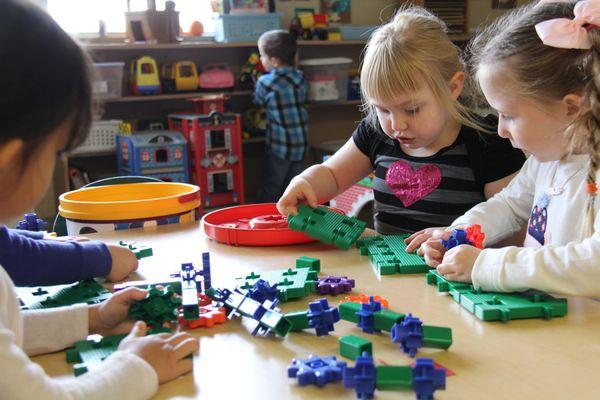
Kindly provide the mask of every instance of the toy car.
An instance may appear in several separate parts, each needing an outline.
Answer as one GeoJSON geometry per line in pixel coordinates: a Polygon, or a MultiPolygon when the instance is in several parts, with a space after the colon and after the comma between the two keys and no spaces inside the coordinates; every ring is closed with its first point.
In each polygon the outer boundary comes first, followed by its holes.
{"type": "Polygon", "coordinates": [[[203,89],[216,89],[233,88],[234,84],[234,76],[231,70],[227,64],[212,64],[207,66],[200,74],[199,79],[199,87],[203,89]]]}
{"type": "Polygon", "coordinates": [[[155,95],[161,93],[161,88],[156,61],[152,57],[144,56],[132,61],[130,69],[132,90],[134,95],[155,95]]]}
{"type": "Polygon", "coordinates": [[[198,87],[198,72],[195,63],[191,61],[180,61],[173,63],[163,64],[161,71],[161,82],[165,92],[182,91],[195,91],[198,87]]]}

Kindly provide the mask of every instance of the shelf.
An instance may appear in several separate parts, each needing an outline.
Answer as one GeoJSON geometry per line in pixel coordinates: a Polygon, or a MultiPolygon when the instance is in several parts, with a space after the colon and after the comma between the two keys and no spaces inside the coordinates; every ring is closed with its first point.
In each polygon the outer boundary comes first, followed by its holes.
{"type": "MultiPolygon", "coordinates": [[[[132,50],[151,50],[178,49],[182,50],[187,49],[203,49],[247,47],[257,47],[257,42],[233,42],[229,43],[201,42],[195,43],[189,42],[166,44],[150,44],[144,43],[134,44],[119,42],[113,43],[105,43],[97,44],[91,43],[85,44],[85,48],[92,51],[117,51],[121,50],[125,51],[132,50]]],[[[367,40],[351,40],[331,41],[309,40],[311,41],[301,40],[297,42],[299,46],[317,46],[340,45],[365,45],[367,40]]]]}
{"type": "Polygon", "coordinates": [[[107,156],[111,156],[116,155],[116,149],[114,150],[92,151],[71,153],[67,154],[67,158],[71,159],[76,158],[98,157],[107,156]]]}
{"type": "Polygon", "coordinates": [[[186,99],[206,95],[213,95],[219,93],[231,96],[242,96],[251,95],[253,92],[249,90],[241,90],[237,91],[207,92],[191,92],[172,94],[142,96],[127,96],[118,98],[101,100],[105,103],[114,103],[135,102],[158,101],[162,101],[186,99]]]}

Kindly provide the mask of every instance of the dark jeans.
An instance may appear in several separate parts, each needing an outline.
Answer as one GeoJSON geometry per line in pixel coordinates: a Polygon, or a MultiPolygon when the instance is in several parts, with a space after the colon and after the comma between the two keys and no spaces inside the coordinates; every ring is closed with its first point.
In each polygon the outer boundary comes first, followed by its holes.
{"type": "Polygon", "coordinates": [[[277,202],[290,182],[292,178],[301,173],[304,169],[304,161],[292,161],[279,158],[267,149],[265,153],[263,179],[263,186],[256,198],[256,203],[270,203],[277,202]]]}

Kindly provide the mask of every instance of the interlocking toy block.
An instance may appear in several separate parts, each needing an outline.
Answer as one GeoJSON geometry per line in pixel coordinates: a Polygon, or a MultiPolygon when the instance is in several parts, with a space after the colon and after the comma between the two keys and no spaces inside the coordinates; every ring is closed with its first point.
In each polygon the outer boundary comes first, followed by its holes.
{"type": "Polygon", "coordinates": [[[310,355],[308,359],[293,359],[291,365],[288,369],[288,377],[298,379],[298,384],[301,386],[312,384],[322,387],[331,382],[337,382],[342,380],[342,376],[346,366],[346,362],[338,361],[335,356],[320,357],[315,355],[310,355]]]}
{"type": "Polygon", "coordinates": [[[278,300],[279,296],[279,291],[276,285],[271,286],[268,282],[262,279],[258,279],[254,284],[248,291],[248,297],[260,303],[262,303],[267,300],[272,301],[278,300]]]}
{"type": "Polygon", "coordinates": [[[308,311],[298,311],[285,314],[285,318],[290,322],[292,326],[290,330],[293,331],[300,331],[309,328],[308,315],[308,311]]]}
{"type": "Polygon", "coordinates": [[[354,388],[358,399],[369,399],[373,398],[376,384],[376,370],[372,356],[365,352],[362,355],[356,358],[356,362],[354,367],[347,367],[343,369],[343,380],[345,388],[354,388]]]}
{"type": "Polygon", "coordinates": [[[513,293],[492,293],[474,289],[473,285],[448,281],[433,269],[427,276],[427,283],[437,285],[439,292],[449,292],[455,301],[482,320],[487,321],[501,320],[507,322],[513,319],[534,318],[541,318],[550,319],[554,317],[561,317],[567,315],[568,309],[567,299],[561,298],[556,298],[544,293],[535,292],[513,293]]]}
{"type": "Polygon", "coordinates": [[[413,387],[417,396],[417,400],[433,400],[433,395],[436,390],[445,390],[446,373],[443,369],[435,367],[432,359],[428,358],[418,358],[413,369],[413,387]]]}
{"type": "MultiPolygon", "coordinates": [[[[372,331],[391,331],[393,325],[403,320],[405,314],[398,313],[384,309],[379,309],[372,313],[373,319],[372,331]]],[[[343,320],[359,324],[361,317],[357,314],[362,311],[362,304],[353,302],[344,302],[339,305],[340,316],[343,320]]]]}
{"type": "Polygon", "coordinates": [[[389,308],[389,304],[388,300],[379,296],[371,296],[364,293],[361,293],[357,296],[346,296],[344,300],[345,301],[347,301],[359,303],[369,303],[371,297],[376,301],[380,303],[381,303],[382,308],[386,308],[385,309],[389,308]]]}
{"type": "Polygon", "coordinates": [[[147,290],[154,286],[173,286],[176,292],[179,293],[181,292],[179,274],[177,274],[172,277],[161,280],[145,280],[131,281],[125,282],[118,284],[114,284],[113,289],[115,292],[131,287],[135,287],[147,290]]]}
{"type": "Polygon", "coordinates": [[[134,253],[137,259],[140,259],[152,256],[153,252],[152,248],[147,246],[138,244],[134,241],[119,241],[120,246],[126,247],[134,253]]]}
{"type": "Polygon", "coordinates": [[[351,335],[347,335],[338,339],[340,355],[349,359],[354,360],[365,352],[370,355],[372,355],[372,342],[363,338],[357,336],[351,335]]]}
{"type": "Polygon", "coordinates": [[[374,328],[375,322],[374,313],[381,311],[381,304],[373,300],[368,303],[360,303],[361,309],[355,314],[359,317],[359,321],[357,325],[360,328],[366,333],[373,333],[377,330],[374,328]]]}
{"type": "Polygon", "coordinates": [[[313,271],[318,273],[319,271],[320,273],[320,260],[321,259],[304,256],[303,256],[296,259],[296,268],[308,268],[313,271]]]}
{"type": "Polygon", "coordinates": [[[460,229],[454,229],[451,235],[448,240],[441,240],[442,245],[448,250],[462,244],[472,245],[478,248],[483,249],[483,242],[485,238],[485,234],[481,230],[481,226],[477,224],[469,226],[466,230],[460,229]]]}
{"type": "Polygon", "coordinates": [[[334,324],[340,320],[340,317],[338,309],[334,307],[330,307],[326,299],[319,299],[319,300],[309,303],[309,309],[307,315],[309,327],[315,328],[317,336],[329,335],[329,332],[334,331],[334,324]]]}
{"type": "Polygon", "coordinates": [[[369,257],[378,274],[383,275],[388,275],[397,273],[404,274],[421,273],[429,271],[430,267],[425,262],[423,258],[415,254],[406,252],[406,245],[403,240],[409,235],[399,235],[373,236],[361,238],[357,243],[357,246],[360,250],[361,255],[365,255],[369,257]]]}
{"type": "Polygon", "coordinates": [[[22,309],[41,309],[67,306],[80,303],[93,304],[97,304],[108,299],[112,294],[105,288],[93,280],[85,280],[75,284],[44,287],[39,287],[35,290],[29,293],[20,292],[21,300],[23,304],[22,309]]]}
{"type": "Polygon", "coordinates": [[[413,317],[409,312],[402,322],[394,325],[391,332],[392,341],[395,343],[400,343],[403,351],[411,357],[415,357],[417,350],[423,345],[423,331],[421,319],[413,317]]]}
{"type": "Polygon", "coordinates": [[[483,242],[485,238],[485,234],[481,230],[481,226],[478,224],[473,224],[466,229],[467,238],[471,243],[474,246],[480,249],[483,249],[483,242]]]}
{"type": "Polygon", "coordinates": [[[298,231],[304,232],[308,235],[326,244],[332,244],[343,249],[349,249],[353,243],[357,240],[366,228],[366,222],[357,219],[352,217],[348,217],[331,211],[324,207],[320,206],[314,209],[305,205],[298,206],[298,214],[288,216],[288,222],[289,228],[298,231]]]}
{"type": "Polygon", "coordinates": [[[19,221],[15,229],[24,230],[37,232],[40,231],[45,231],[48,224],[44,220],[37,218],[37,213],[26,213],[23,220],[19,221]]]}
{"type": "Polygon", "coordinates": [[[277,302],[266,301],[261,304],[242,293],[237,290],[233,292],[227,289],[219,289],[212,287],[206,293],[214,300],[223,303],[225,307],[229,317],[239,314],[240,315],[252,318],[259,323],[252,333],[254,336],[256,333],[265,334],[271,331],[280,336],[285,336],[291,330],[292,324],[275,308],[277,302]]]}
{"type": "Polygon", "coordinates": [[[149,326],[162,327],[165,322],[177,321],[179,314],[177,310],[181,305],[182,301],[180,297],[176,297],[175,289],[171,286],[168,286],[161,289],[154,287],[150,288],[146,298],[131,305],[129,313],[134,319],[145,321],[149,326]]]}
{"type": "Polygon", "coordinates": [[[77,363],[74,367],[74,375],[79,376],[91,370],[97,369],[101,367],[101,363],[111,354],[115,352],[123,338],[127,336],[125,333],[121,335],[107,336],[99,340],[89,340],[79,341],[74,343],[74,348],[66,351],[67,363],[77,363]]]}
{"type": "Polygon", "coordinates": [[[324,278],[319,278],[316,285],[316,291],[322,295],[327,294],[336,295],[340,293],[347,293],[351,291],[355,286],[355,279],[348,279],[347,276],[328,276],[324,278]]]}
{"type": "Polygon", "coordinates": [[[193,265],[190,263],[183,263],[181,266],[180,278],[181,292],[181,303],[183,311],[183,319],[190,321],[195,320],[199,318],[198,291],[198,284],[196,281],[196,274],[193,265]]]}
{"type": "Polygon", "coordinates": [[[259,279],[263,279],[273,286],[276,285],[279,292],[279,300],[282,302],[306,297],[315,290],[315,284],[317,277],[317,273],[306,268],[295,269],[289,268],[290,269],[272,270],[268,271],[252,272],[244,277],[237,278],[236,282],[239,288],[245,290],[249,290],[259,279]]]}
{"type": "Polygon", "coordinates": [[[203,291],[207,291],[212,285],[211,271],[210,254],[209,252],[203,252],[202,255],[202,270],[201,275],[203,276],[204,286],[203,291]]]}
{"type": "Polygon", "coordinates": [[[409,366],[384,366],[376,366],[376,388],[379,390],[411,390],[413,385],[413,369],[409,366]]]}
{"type": "Polygon", "coordinates": [[[199,317],[194,320],[186,320],[183,314],[180,314],[178,321],[180,326],[183,326],[189,329],[195,329],[201,327],[211,328],[215,325],[225,323],[227,319],[226,316],[226,312],[224,307],[218,307],[207,305],[199,308],[199,317]]]}

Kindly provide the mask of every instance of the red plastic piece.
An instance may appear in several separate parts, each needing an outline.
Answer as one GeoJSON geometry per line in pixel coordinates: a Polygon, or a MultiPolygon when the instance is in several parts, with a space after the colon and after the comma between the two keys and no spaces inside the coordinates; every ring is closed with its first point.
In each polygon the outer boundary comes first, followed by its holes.
{"type": "Polygon", "coordinates": [[[382,307],[386,309],[389,308],[389,304],[388,300],[379,296],[371,296],[364,293],[361,293],[357,296],[346,296],[344,300],[340,302],[353,302],[358,303],[369,304],[370,302],[370,297],[373,297],[373,300],[380,303],[382,307]]]}
{"type": "MultiPolygon", "coordinates": [[[[235,206],[214,211],[205,215],[202,220],[204,230],[207,236],[219,242],[236,246],[271,246],[299,244],[317,241],[303,233],[288,229],[287,224],[280,224],[279,220],[286,218],[278,213],[275,203],[256,204],[235,206]],[[266,227],[264,223],[259,223],[259,227],[254,226],[257,220],[267,224],[272,223],[274,227],[266,227]]],[[[336,209],[331,210],[342,213],[336,209]]]]}
{"type": "Polygon", "coordinates": [[[192,321],[188,321],[183,318],[183,314],[180,314],[178,320],[179,325],[189,329],[195,329],[201,327],[211,328],[216,324],[220,324],[226,322],[227,318],[226,317],[225,307],[204,306],[206,307],[200,307],[200,315],[198,319],[192,321]]]}
{"type": "Polygon", "coordinates": [[[198,302],[199,306],[207,306],[211,304],[212,303],[212,299],[207,295],[202,293],[198,293],[198,302]]]}
{"type": "MultiPolygon", "coordinates": [[[[439,369],[443,369],[445,372],[446,377],[456,375],[456,373],[448,368],[434,361],[433,364],[435,368],[439,369]]],[[[414,362],[409,365],[414,368],[414,367],[416,364],[416,362],[414,362]]]]}
{"type": "Polygon", "coordinates": [[[483,250],[483,242],[485,238],[485,234],[481,230],[481,226],[478,224],[474,224],[470,226],[466,229],[467,239],[476,247],[483,250]]]}

